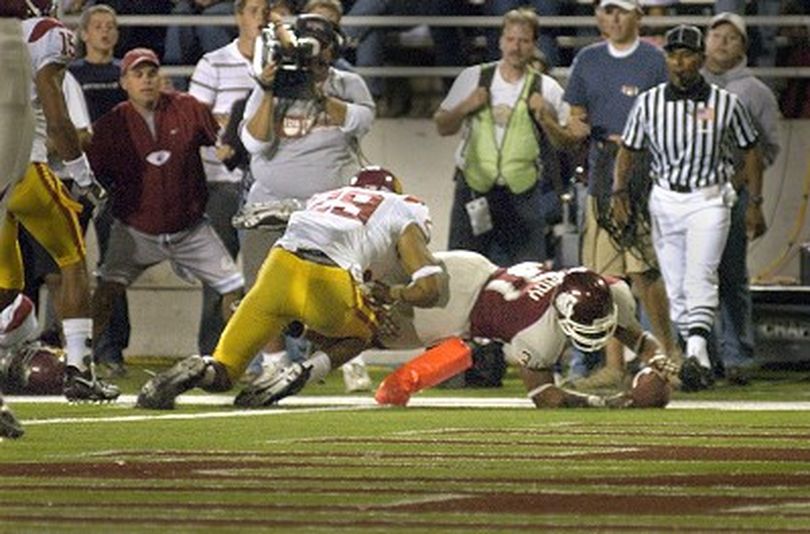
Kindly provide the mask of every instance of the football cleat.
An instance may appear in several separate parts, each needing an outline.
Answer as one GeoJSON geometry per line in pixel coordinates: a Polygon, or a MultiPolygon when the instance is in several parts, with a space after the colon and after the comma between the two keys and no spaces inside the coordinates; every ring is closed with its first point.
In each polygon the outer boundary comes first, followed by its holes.
{"type": "Polygon", "coordinates": [[[12,412],[0,397],[0,438],[6,438],[15,439],[20,437],[24,434],[24,430],[12,412]]]}
{"type": "Polygon", "coordinates": [[[207,371],[214,363],[208,358],[198,355],[192,355],[180,361],[170,368],[152,377],[142,388],[137,399],[136,406],[141,408],[166,410],[174,408],[176,397],[200,384],[206,376],[207,371]]]}
{"type": "Polygon", "coordinates": [[[342,370],[346,393],[365,391],[371,391],[371,380],[365,364],[362,360],[356,360],[348,362],[342,366],[342,370]]]}
{"type": "Polygon", "coordinates": [[[681,381],[681,390],[685,392],[695,392],[711,388],[714,384],[714,379],[711,370],[701,365],[697,359],[693,356],[686,359],[682,365],[679,373],[679,377],[681,381]]]}
{"type": "Polygon", "coordinates": [[[94,366],[90,365],[85,371],[81,371],[77,368],[73,366],[68,366],[66,370],[63,385],[63,393],[69,402],[98,402],[113,401],[117,399],[120,394],[120,389],[115,385],[104,382],[97,377],[94,370],[94,366]]]}
{"type": "Polygon", "coordinates": [[[297,362],[284,367],[275,369],[273,373],[264,373],[252,383],[243,389],[235,398],[234,403],[238,407],[248,408],[265,407],[276,403],[283,398],[296,394],[303,389],[309,378],[312,368],[310,364],[297,362]]]}

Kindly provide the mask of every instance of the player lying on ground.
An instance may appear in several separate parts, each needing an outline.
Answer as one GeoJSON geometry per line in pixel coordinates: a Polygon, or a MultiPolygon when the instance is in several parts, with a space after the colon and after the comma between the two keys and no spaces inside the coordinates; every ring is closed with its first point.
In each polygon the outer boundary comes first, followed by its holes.
{"type": "MultiPolygon", "coordinates": [[[[650,333],[643,331],[635,316],[635,302],[627,284],[619,279],[603,277],[583,268],[549,271],[540,264],[528,262],[500,269],[481,255],[465,251],[451,251],[435,254],[443,262],[449,277],[448,294],[442,296],[443,305],[422,310],[394,302],[375,339],[376,347],[390,349],[435,348],[394,373],[380,388],[377,398],[381,403],[404,404],[413,392],[436,384],[468,368],[472,363],[467,345],[458,339],[482,338],[504,343],[503,351],[508,363],[519,366],[529,396],[538,407],[570,407],[627,404],[627,396],[599,397],[554,387],[553,370],[569,343],[585,351],[600,350],[613,335],[633,351],[634,357],[665,375],[675,375],[678,365],[664,354],[659,343],[650,333]]],[[[356,354],[340,354],[315,332],[307,335],[323,349],[305,363],[292,365],[262,377],[247,387],[237,399],[237,404],[244,406],[265,406],[298,392],[306,383],[322,379],[328,372],[356,354]]]]}
{"type": "Polygon", "coordinates": [[[362,172],[351,182],[356,186],[345,187],[312,196],[305,209],[292,214],[283,237],[274,245],[263,265],[256,282],[242,301],[223,332],[212,357],[190,356],[147,382],[142,389],[137,403],[140,408],[172,409],[176,396],[196,386],[212,391],[227,391],[242,375],[249,362],[269,340],[277,338],[290,323],[298,321],[334,340],[335,350],[357,353],[369,344],[377,329],[378,315],[362,293],[363,275],[372,265],[399,266],[408,276],[407,283],[386,287],[384,298],[389,301],[401,301],[415,307],[436,306],[446,275],[428,249],[430,220],[426,205],[401,193],[399,182],[391,173],[376,171],[372,173],[362,172]]]}

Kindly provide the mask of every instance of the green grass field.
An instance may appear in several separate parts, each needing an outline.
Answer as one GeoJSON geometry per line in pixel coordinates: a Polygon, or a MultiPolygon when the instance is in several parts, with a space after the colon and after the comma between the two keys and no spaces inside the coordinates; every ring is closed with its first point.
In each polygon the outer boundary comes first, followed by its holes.
{"type": "MultiPolygon", "coordinates": [[[[27,429],[22,440],[0,442],[0,532],[86,532],[89,527],[104,532],[336,532],[810,532],[810,414],[810,394],[806,373],[762,372],[749,388],[720,387],[700,394],[675,394],[673,407],[665,410],[572,410],[540,411],[526,407],[518,380],[510,374],[504,388],[493,390],[435,390],[421,394],[409,408],[377,408],[366,393],[343,397],[339,374],[307,390],[305,396],[272,409],[244,411],[231,407],[230,397],[186,396],[176,411],[156,412],[133,409],[130,395],[112,406],[76,405],[19,397],[9,399],[27,429]],[[470,403],[513,401],[514,408],[473,408],[470,403]],[[763,410],[764,402],[780,402],[781,410],[763,410]]],[[[147,376],[139,366],[121,384],[126,394],[134,393],[147,376]]],[[[379,368],[372,376],[379,381],[385,371],[379,368]]]]}

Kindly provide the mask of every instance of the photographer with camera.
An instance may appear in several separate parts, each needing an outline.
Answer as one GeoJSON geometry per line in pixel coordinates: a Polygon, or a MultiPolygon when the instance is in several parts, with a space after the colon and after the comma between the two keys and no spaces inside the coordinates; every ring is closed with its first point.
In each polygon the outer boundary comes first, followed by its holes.
{"type": "MultiPolygon", "coordinates": [[[[254,55],[254,73],[259,84],[249,97],[240,131],[241,140],[251,156],[251,171],[254,181],[247,195],[245,208],[270,202],[292,199],[305,203],[312,195],[346,185],[359,166],[358,153],[360,140],[370,129],[375,113],[374,102],[363,79],[355,73],[337,70],[332,66],[342,43],[340,31],[334,23],[317,14],[300,15],[291,28],[284,27],[277,16],[259,38],[254,55]]],[[[270,248],[281,235],[281,229],[244,229],[242,241],[243,267],[247,288],[251,286],[270,248]]],[[[265,349],[271,353],[282,349],[280,345],[265,349]]]]}

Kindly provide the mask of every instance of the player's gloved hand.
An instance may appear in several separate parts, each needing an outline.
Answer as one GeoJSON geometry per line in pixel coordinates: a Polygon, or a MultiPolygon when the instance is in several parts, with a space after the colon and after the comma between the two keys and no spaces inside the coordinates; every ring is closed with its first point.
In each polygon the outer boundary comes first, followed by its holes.
{"type": "Polygon", "coordinates": [[[650,360],[648,360],[647,365],[663,376],[664,378],[668,380],[672,377],[676,377],[680,370],[680,366],[673,360],[662,353],[656,352],[650,360]]]}
{"type": "Polygon", "coordinates": [[[88,200],[95,206],[97,206],[106,200],[107,194],[103,187],[98,183],[87,159],[86,154],[82,153],[78,158],[64,162],[64,166],[73,180],[74,184],[71,190],[71,194],[76,198],[83,198],[88,200]]]}
{"type": "Polygon", "coordinates": [[[604,407],[614,409],[623,409],[632,407],[633,403],[633,400],[629,393],[625,392],[609,395],[601,397],[604,403],[604,407]]]}
{"type": "Polygon", "coordinates": [[[361,291],[367,304],[375,313],[378,326],[378,334],[382,337],[396,337],[399,333],[399,327],[397,323],[393,318],[395,303],[389,300],[389,286],[382,282],[373,280],[361,285],[361,291]]]}

